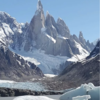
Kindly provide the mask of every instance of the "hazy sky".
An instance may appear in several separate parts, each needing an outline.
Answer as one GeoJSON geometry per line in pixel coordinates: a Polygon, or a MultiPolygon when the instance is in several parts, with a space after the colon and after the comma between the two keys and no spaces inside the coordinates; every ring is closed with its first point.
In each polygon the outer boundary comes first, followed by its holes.
{"type": "MultiPolygon", "coordinates": [[[[41,1],[43,5],[45,15],[47,10],[54,18],[56,22],[58,17],[62,18],[65,22],[66,24],[69,28],[71,34],[76,34],[77,36],[79,35],[79,31],[82,31],[85,39],[88,40],[92,41],[91,42],[95,40],[99,37],[99,0],[41,0],[41,1]]],[[[17,21],[21,23],[22,22],[30,22],[36,10],[38,0],[0,0],[0,11],[4,11],[8,13],[13,17],[15,17],[17,21]]]]}

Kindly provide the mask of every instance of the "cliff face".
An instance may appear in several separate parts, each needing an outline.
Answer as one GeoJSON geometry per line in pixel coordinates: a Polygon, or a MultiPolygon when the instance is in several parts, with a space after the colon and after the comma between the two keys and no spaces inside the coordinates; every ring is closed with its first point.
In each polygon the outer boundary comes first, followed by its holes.
{"type": "MultiPolygon", "coordinates": [[[[47,12],[46,17],[45,19],[45,17],[42,4],[41,5],[41,1],[38,1],[38,4],[37,9],[34,16],[33,17],[25,34],[26,34],[24,38],[24,43],[23,47],[26,52],[31,51],[29,50],[34,50],[34,48],[44,50],[46,54],[50,54],[55,56],[59,55],[64,56],[71,57],[76,54],[82,55],[81,54],[81,52],[77,46],[77,43],[82,47],[82,51],[86,53],[90,52],[91,50],[91,45],[88,41],[88,46],[87,43],[84,38],[82,32],[80,32],[79,37],[79,39],[77,36],[73,35],[70,34],[70,30],[69,29],[65,23],[61,18],[58,18],[57,23],[54,19],[53,16],[48,13],[50,12],[47,12]]],[[[15,45],[17,44],[12,44],[15,45]]]]}

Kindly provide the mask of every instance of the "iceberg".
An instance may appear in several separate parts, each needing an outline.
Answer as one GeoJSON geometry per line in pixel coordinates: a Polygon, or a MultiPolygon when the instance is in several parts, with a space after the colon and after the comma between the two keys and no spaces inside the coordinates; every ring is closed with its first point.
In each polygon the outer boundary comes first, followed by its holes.
{"type": "Polygon", "coordinates": [[[55,99],[47,98],[49,97],[39,96],[19,96],[21,97],[17,97],[14,99],[12,100],[53,100],[55,99]]]}
{"type": "MultiPolygon", "coordinates": [[[[73,97],[82,96],[86,95],[90,95],[91,99],[88,100],[98,100],[99,100],[100,92],[100,86],[95,86],[91,83],[87,84],[83,84],[79,87],[70,91],[63,94],[60,98],[60,100],[82,100],[82,99],[73,99],[73,97]]],[[[83,100],[86,100],[84,98],[83,100]]],[[[87,100],[89,99],[86,99],[87,100]]]]}

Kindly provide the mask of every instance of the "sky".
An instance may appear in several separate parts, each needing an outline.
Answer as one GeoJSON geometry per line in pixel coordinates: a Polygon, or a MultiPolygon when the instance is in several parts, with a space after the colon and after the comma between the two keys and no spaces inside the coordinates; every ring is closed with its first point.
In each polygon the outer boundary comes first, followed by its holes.
{"type": "MultiPolygon", "coordinates": [[[[56,22],[59,17],[62,18],[68,27],[70,31],[71,34],[76,34],[78,37],[81,30],[85,39],[90,41],[91,42],[92,42],[100,37],[99,34],[99,10],[100,12],[99,5],[100,4],[99,0],[41,0],[43,7],[45,15],[46,15],[47,10],[54,18],[56,22]]],[[[0,11],[3,11],[9,14],[17,20],[17,22],[21,23],[30,22],[35,13],[35,12],[37,8],[37,4],[38,0],[0,0],[0,11]]]]}

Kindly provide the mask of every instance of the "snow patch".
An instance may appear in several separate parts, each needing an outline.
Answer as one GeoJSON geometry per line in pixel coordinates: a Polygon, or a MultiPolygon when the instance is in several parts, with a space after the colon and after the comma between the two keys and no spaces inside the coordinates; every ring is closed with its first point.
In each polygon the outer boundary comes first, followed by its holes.
{"type": "Polygon", "coordinates": [[[82,49],[82,46],[74,40],[77,48],[79,49],[80,54],[75,55],[72,57],[67,60],[69,61],[73,61],[71,62],[76,61],[74,62],[78,61],[81,61],[85,59],[89,54],[83,47],[82,49]]]}
{"type": "Polygon", "coordinates": [[[6,36],[2,28],[0,26],[0,38],[2,38],[6,37],[6,36]]]}
{"type": "Polygon", "coordinates": [[[5,83],[15,83],[15,81],[4,80],[0,80],[0,84],[5,83]]]}
{"type": "Polygon", "coordinates": [[[41,28],[41,33],[45,34],[45,36],[46,36],[52,41],[55,43],[56,43],[56,40],[52,37],[46,33],[46,28],[44,27],[45,28],[41,28]]]}
{"type": "Polygon", "coordinates": [[[74,40],[77,48],[79,48],[79,50],[80,54],[84,56],[84,54],[89,54],[86,50],[82,48],[82,47],[79,43],[74,40]]]}
{"type": "Polygon", "coordinates": [[[64,37],[60,35],[56,36],[61,39],[69,39],[66,37],[64,37]]]}
{"type": "Polygon", "coordinates": [[[50,35],[46,34],[46,35],[49,39],[55,43],[56,43],[56,40],[52,37],[50,35]]]}
{"type": "Polygon", "coordinates": [[[47,77],[52,77],[50,78],[55,77],[58,75],[50,74],[43,74],[47,77]]]}
{"type": "Polygon", "coordinates": [[[3,25],[3,27],[7,36],[9,36],[14,34],[12,30],[11,29],[8,24],[4,23],[2,23],[3,25]]]}
{"type": "Polygon", "coordinates": [[[52,24],[52,28],[55,29],[57,29],[53,26],[52,24]]]}
{"type": "Polygon", "coordinates": [[[22,63],[18,60],[15,60],[17,61],[20,66],[21,64],[22,63]]]}

